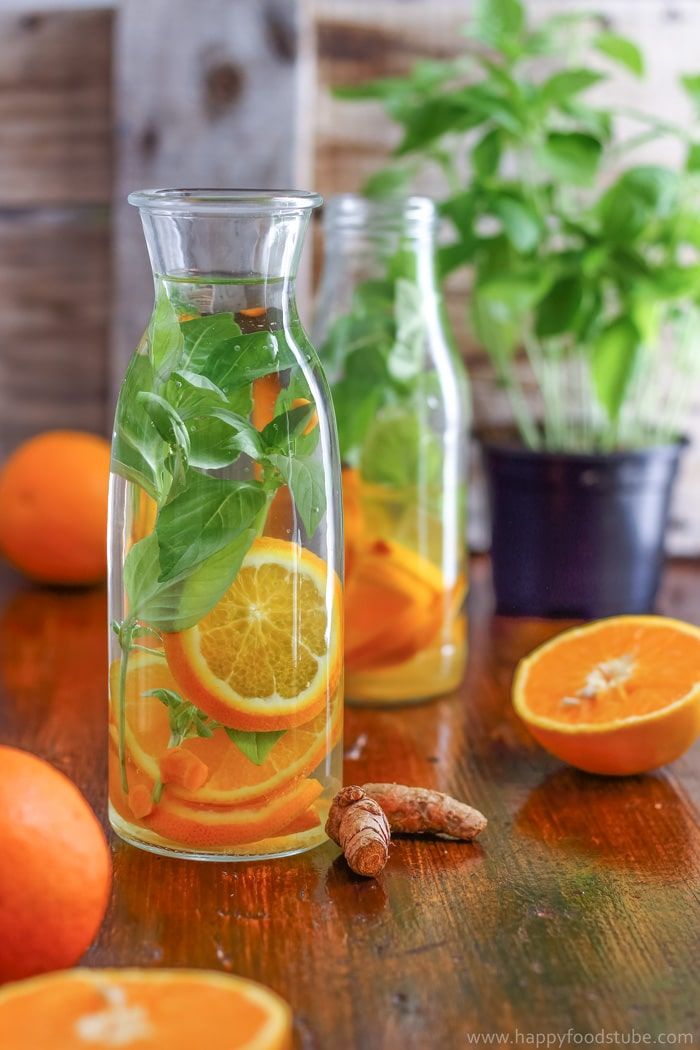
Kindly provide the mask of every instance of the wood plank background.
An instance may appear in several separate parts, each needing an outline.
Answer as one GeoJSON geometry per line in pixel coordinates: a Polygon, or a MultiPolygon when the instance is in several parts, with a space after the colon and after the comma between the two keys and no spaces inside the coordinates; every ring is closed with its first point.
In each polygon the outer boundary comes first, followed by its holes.
{"type": "Polygon", "coordinates": [[[113,17],[110,11],[0,14],[0,316],[0,458],[16,444],[40,429],[73,426],[95,431],[104,431],[109,353],[108,342],[112,136],[110,79],[113,17]]]}
{"type": "MultiPolygon", "coordinates": [[[[473,0],[158,0],[118,0],[110,11],[105,0],[95,0],[94,8],[46,12],[45,7],[76,7],[77,0],[32,5],[31,0],[7,0],[0,15],[0,374],[0,460],[16,443],[40,429],[65,425],[107,431],[123,368],[146,322],[152,300],[152,284],[138,217],[124,200],[129,190],[149,185],[297,185],[317,188],[324,194],[354,189],[385,159],[398,134],[373,104],[339,104],[330,95],[331,86],[407,70],[418,57],[452,55],[461,41],[456,30],[469,14],[473,0]]],[[[566,0],[566,8],[602,10],[614,28],[638,38],[649,58],[650,76],[643,84],[621,74],[606,88],[616,99],[680,119],[688,115],[674,78],[699,66],[700,1],[693,0],[566,0]]],[[[477,421],[502,419],[507,411],[482,353],[470,341],[466,320],[467,288],[458,278],[450,287],[449,302],[454,326],[471,371],[477,421]]],[[[669,548],[675,553],[700,555],[700,411],[676,498],[669,548]]],[[[484,544],[483,513],[477,489],[471,502],[476,542],[484,544]]],[[[563,0],[529,0],[534,17],[562,7],[563,0]]],[[[669,159],[668,144],[647,158],[669,159]]],[[[301,306],[310,318],[307,296],[301,306]]]]}

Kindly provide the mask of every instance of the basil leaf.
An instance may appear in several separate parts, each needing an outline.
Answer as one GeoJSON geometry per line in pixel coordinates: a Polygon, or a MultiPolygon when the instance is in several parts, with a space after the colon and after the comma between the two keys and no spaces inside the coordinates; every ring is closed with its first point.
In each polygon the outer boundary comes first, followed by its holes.
{"type": "Polygon", "coordinates": [[[181,578],[165,583],[159,581],[161,569],[160,565],[158,540],[155,533],[140,541],[131,548],[124,563],[124,579],[131,618],[144,620],[161,631],[174,632],[188,629],[200,621],[219,601],[236,577],[245,556],[258,532],[257,526],[243,531],[226,546],[204,561],[185,579],[181,578]]]}
{"type": "Polygon", "coordinates": [[[156,429],[144,407],[137,399],[140,392],[152,390],[154,382],[153,368],[148,356],[139,353],[133,357],[127,370],[117,406],[112,451],[112,471],[143,488],[154,500],[159,501],[167,490],[170,480],[165,463],[168,447],[156,429]]]}
{"type": "Polygon", "coordinates": [[[227,394],[241,386],[247,386],[255,379],[278,371],[282,368],[289,367],[287,355],[280,355],[280,348],[275,334],[267,332],[256,332],[224,340],[215,345],[206,360],[195,369],[220,388],[227,394]]]}
{"type": "Polygon", "coordinates": [[[541,163],[556,178],[569,181],[575,185],[589,186],[596,175],[602,152],[602,147],[599,140],[590,135],[579,132],[562,132],[556,131],[548,134],[540,152],[541,163]]]}
{"type": "Polygon", "coordinates": [[[316,412],[314,402],[290,409],[275,416],[270,423],[265,426],[261,433],[262,440],[267,450],[288,450],[295,439],[301,436],[316,412]]]}
{"type": "Polygon", "coordinates": [[[309,537],[312,537],[325,513],[326,508],[325,489],[325,477],[322,463],[315,460],[302,460],[274,453],[269,459],[282,475],[292,494],[297,512],[303,523],[309,537]]]}
{"type": "Polygon", "coordinates": [[[284,734],[286,730],[265,732],[252,732],[226,727],[225,732],[229,738],[250,761],[259,766],[263,764],[273,747],[284,734]]]}
{"type": "Polygon", "coordinates": [[[149,352],[154,371],[159,376],[166,375],[172,369],[182,353],[184,342],[176,314],[165,290],[162,286],[157,293],[154,311],[148,329],[149,352]]]}
{"type": "Polygon", "coordinates": [[[596,393],[600,402],[605,409],[611,422],[617,420],[625,397],[634,374],[640,351],[640,340],[638,331],[633,322],[626,318],[620,318],[611,324],[603,331],[594,347],[590,367],[596,393]]]}
{"type": "Polygon", "coordinates": [[[157,519],[155,533],[159,544],[160,570],[158,581],[162,583],[177,579],[226,546],[241,533],[253,527],[266,503],[266,493],[259,483],[227,480],[192,472],[189,477],[187,487],[161,509],[157,519]]]}
{"type": "Polygon", "coordinates": [[[189,451],[189,437],[183,421],[178,413],[166,399],[149,391],[140,391],[136,397],[136,402],[143,405],[147,414],[163,441],[169,446],[181,449],[186,456],[189,451]]]}
{"type": "Polygon", "coordinates": [[[260,433],[243,417],[222,407],[212,407],[208,414],[188,421],[188,429],[191,443],[190,460],[191,465],[204,469],[214,469],[226,466],[235,461],[242,452],[257,461],[263,454],[263,447],[260,433]]]}
{"type": "Polygon", "coordinates": [[[205,377],[188,369],[178,369],[172,373],[166,388],[166,394],[169,400],[177,410],[183,420],[205,413],[210,407],[226,404],[226,395],[218,386],[205,377]]]}
{"type": "Polygon", "coordinates": [[[644,73],[644,61],[641,51],[632,41],[616,34],[608,32],[603,32],[597,36],[593,42],[593,46],[600,52],[626,68],[636,76],[641,77],[644,73]]]}
{"type": "Polygon", "coordinates": [[[396,379],[404,381],[414,378],[422,369],[425,357],[425,329],[421,293],[417,285],[400,277],[396,282],[394,306],[396,323],[396,339],[388,357],[387,363],[389,374],[396,379]]]}
{"type": "Polygon", "coordinates": [[[370,427],[362,447],[360,465],[362,476],[367,482],[394,487],[400,489],[440,485],[443,456],[439,439],[417,411],[395,405],[382,411],[370,427]]]}
{"type": "Polygon", "coordinates": [[[214,350],[220,343],[233,338],[241,334],[240,326],[234,321],[233,313],[222,312],[185,321],[180,326],[184,344],[184,350],[181,368],[197,372],[205,368],[208,360],[214,350]]]}

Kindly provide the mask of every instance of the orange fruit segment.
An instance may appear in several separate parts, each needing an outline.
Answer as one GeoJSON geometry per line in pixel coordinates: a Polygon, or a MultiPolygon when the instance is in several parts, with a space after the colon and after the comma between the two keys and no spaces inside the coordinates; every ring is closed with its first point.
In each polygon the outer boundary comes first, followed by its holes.
{"type": "Polygon", "coordinates": [[[137,1047],[141,1050],[189,1050],[204,1043],[209,1050],[290,1050],[292,1043],[292,1012],[286,1002],[265,987],[247,979],[203,970],[131,969],[99,970],[75,969],[8,985],[0,990],[0,1045],[5,1050],[43,1050],[83,1050],[88,1046],[137,1047]]]}
{"type": "Polygon", "coordinates": [[[338,578],[329,576],[325,562],[314,554],[289,541],[263,537],[254,543],[230,588],[215,607],[194,628],[164,636],[166,659],[181,692],[208,715],[228,726],[246,730],[269,731],[299,726],[309,721],[329,704],[342,672],[341,588],[338,578]]]}
{"type": "Polygon", "coordinates": [[[165,795],[149,816],[143,819],[146,826],[164,839],[192,847],[228,849],[233,846],[245,845],[278,835],[304,813],[316,800],[322,792],[322,785],[316,780],[306,779],[293,784],[290,789],[270,799],[262,799],[249,805],[230,808],[199,805],[165,795]]]}
{"type": "Polygon", "coordinates": [[[624,616],[602,620],[566,631],[540,647],[518,665],[513,687],[513,706],[534,737],[554,755],[585,771],[603,774],[624,775],[645,772],[676,759],[700,736],[700,627],[658,616],[624,616]]]}
{"type": "Polygon", "coordinates": [[[345,591],[346,627],[345,656],[348,673],[398,663],[409,658],[430,644],[443,622],[445,589],[442,574],[432,563],[404,545],[381,539],[374,541],[355,555],[353,571],[345,591]]]}
{"type": "MultiPolygon", "coordinates": [[[[211,737],[186,739],[178,750],[189,754],[208,769],[208,778],[197,788],[191,788],[179,777],[163,777],[163,761],[167,754],[170,734],[167,710],[157,698],[146,694],[155,689],[177,690],[177,685],[162,654],[137,652],[130,655],[126,686],[126,749],[134,764],[154,782],[159,776],[167,781],[169,794],[191,801],[228,806],[248,803],[284,790],[292,781],[307,776],[322,762],[338,741],[342,728],[342,704],[337,690],[333,697],[330,718],[325,708],[304,725],[287,730],[275,744],[262,764],[256,765],[233,744],[223,729],[215,730],[211,737]]],[[[115,710],[119,675],[119,660],[111,664],[110,679],[115,710]]]]}

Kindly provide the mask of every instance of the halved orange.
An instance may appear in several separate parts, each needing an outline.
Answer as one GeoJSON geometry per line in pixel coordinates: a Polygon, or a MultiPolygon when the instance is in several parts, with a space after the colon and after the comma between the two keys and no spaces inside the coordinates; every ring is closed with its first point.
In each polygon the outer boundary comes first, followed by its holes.
{"type": "Polygon", "coordinates": [[[398,663],[410,658],[429,644],[439,630],[444,618],[444,583],[441,571],[428,560],[404,545],[383,539],[378,539],[356,552],[352,576],[348,582],[345,594],[346,625],[345,644],[346,669],[353,672],[398,663]]]}
{"type": "Polygon", "coordinates": [[[201,970],[169,969],[73,969],[7,985],[0,990],[0,1045],[5,1050],[42,1050],[84,1050],[87,1046],[181,1050],[204,1044],[208,1050],[289,1050],[292,1045],[292,1014],[288,1004],[264,985],[239,977],[201,970]]]}
{"type": "MultiPolygon", "coordinates": [[[[193,791],[174,783],[169,783],[169,793],[186,800],[226,806],[246,804],[264,796],[268,797],[284,789],[293,781],[311,773],[338,742],[342,728],[342,701],[337,690],[330,700],[330,712],[325,708],[304,725],[287,730],[275,744],[262,764],[257,766],[239,750],[222,729],[216,729],[211,737],[187,739],[181,746],[208,767],[208,777],[204,785],[193,791]]],[[[162,760],[168,748],[170,734],[168,716],[165,706],[155,697],[147,695],[154,689],[177,690],[177,685],[162,654],[137,652],[130,655],[126,684],[126,747],[132,761],[154,781],[162,774],[162,760]]],[[[117,659],[110,668],[111,696],[117,696],[119,663],[117,659]]]]}
{"type": "Polygon", "coordinates": [[[513,686],[513,707],[542,746],[556,756],[585,771],[602,774],[625,775],[650,771],[679,757],[700,734],[700,628],[680,621],[658,616],[620,616],[568,630],[538,648],[518,665],[513,686]]]}
{"type": "Polygon", "coordinates": [[[342,602],[339,578],[329,574],[324,560],[293,542],[263,537],[254,543],[234,581],[215,608],[190,630],[164,635],[167,660],[181,692],[206,713],[229,727],[260,731],[287,729],[307,723],[328,705],[340,679],[342,668],[342,602]]]}

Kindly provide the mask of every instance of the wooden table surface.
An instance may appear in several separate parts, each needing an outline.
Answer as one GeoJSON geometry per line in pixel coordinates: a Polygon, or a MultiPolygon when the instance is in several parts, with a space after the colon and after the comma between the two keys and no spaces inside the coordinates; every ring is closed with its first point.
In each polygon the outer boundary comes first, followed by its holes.
{"type": "MultiPolygon", "coordinates": [[[[563,625],[492,618],[487,562],[474,563],[471,658],[467,680],[460,692],[439,702],[389,711],[350,708],[346,722],[346,782],[394,780],[444,789],[482,809],[491,822],[479,845],[403,839],[393,844],[388,866],[378,882],[352,877],[331,843],[300,857],[260,863],[204,864],[159,858],[114,840],[115,875],[112,902],[100,935],[85,959],[88,965],[197,966],[250,976],[278,990],[294,1007],[298,1047],[326,1050],[448,1050],[469,1045],[469,1033],[507,1034],[514,1045],[554,1046],[557,1033],[574,1046],[604,1030],[608,1042],[667,1033],[666,1043],[687,1032],[700,1040],[700,744],[660,773],[621,780],[594,778],[564,767],[533,743],[511,713],[508,690],[517,658],[563,625]]],[[[105,599],[102,591],[65,593],[30,588],[6,571],[0,574],[0,739],[39,752],[76,780],[101,815],[105,815],[105,599]]],[[[660,610],[700,622],[700,568],[676,563],[667,572],[660,610]]]]}

